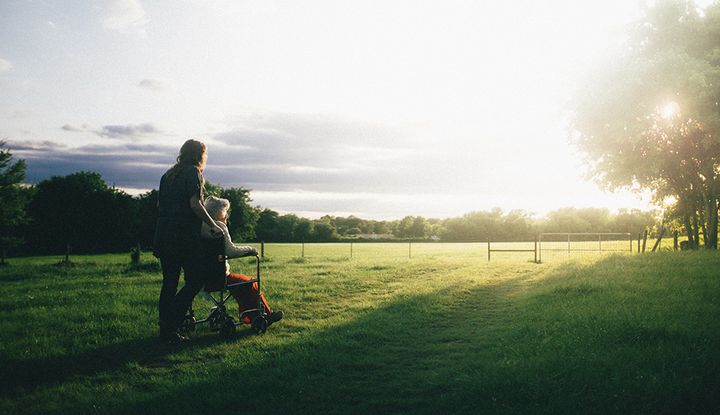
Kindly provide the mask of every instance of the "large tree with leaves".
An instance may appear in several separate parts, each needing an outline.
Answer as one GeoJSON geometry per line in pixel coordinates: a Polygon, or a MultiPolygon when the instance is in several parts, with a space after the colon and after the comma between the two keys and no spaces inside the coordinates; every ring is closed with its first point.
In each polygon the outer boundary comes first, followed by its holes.
{"type": "Polygon", "coordinates": [[[28,206],[28,214],[32,218],[27,239],[32,250],[37,253],[63,253],[68,246],[74,253],[95,253],[127,250],[135,244],[132,214],[132,197],[122,191],[109,187],[98,173],[82,171],[65,176],[56,176],[41,182],[35,186],[35,194],[28,206]]]}
{"type": "Polygon", "coordinates": [[[6,250],[22,243],[22,239],[18,233],[18,227],[26,221],[25,208],[29,194],[29,190],[22,187],[22,183],[25,178],[25,172],[26,166],[24,160],[13,161],[13,156],[9,150],[4,149],[5,145],[5,141],[0,141],[0,263],[5,264],[6,250]]]}
{"type": "Polygon", "coordinates": [[[671,196],[678,201],[674,211],[680,212],[692,247],[697,245],[698,226],[704,231],[706,248],[716,249],[718,228],[718,197],[720,183],[720,2],[701,10],[691,1],[663,0],[646,9],[643,18],[629,28],[628,42],[611,63],[595,72],[592,79],[576,98],[573,125],[579,147],[586,153],[595,177],[609,188],[627,187],[652,190],[658,202],[671,196]]]}

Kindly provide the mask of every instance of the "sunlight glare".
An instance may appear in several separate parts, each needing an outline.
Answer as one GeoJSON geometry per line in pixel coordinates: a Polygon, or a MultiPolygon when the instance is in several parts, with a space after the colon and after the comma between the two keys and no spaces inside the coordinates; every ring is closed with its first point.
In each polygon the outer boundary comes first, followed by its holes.
{"type": "Polygon", "coordinates": [[[666,104],[661,108],[660,113],[660,114],[663,119],[669,119],[675,117],[679,112],[679,106],[676,102],[672,101],[666,104]]]}

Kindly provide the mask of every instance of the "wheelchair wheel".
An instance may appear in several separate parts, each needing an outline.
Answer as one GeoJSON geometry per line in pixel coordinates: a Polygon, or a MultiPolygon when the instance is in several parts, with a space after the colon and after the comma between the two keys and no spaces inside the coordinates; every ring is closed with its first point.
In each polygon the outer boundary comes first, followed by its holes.
{"type": "Polygon", "coordinates": [[[179,329],[182,332],[186,333],[195,331],[196,325],[196,320],[194,316],[190,315],[186,315],[179,329]]]}
{"type": "Polygon", "coordinates": [[[251,326],[254,332],[259,335],[260,334],[265,332],[267,328],[267,320],[262,316],[258,316],[253,319],[251,326]]]}
{"type": "Polygon", "coordinates": [[[221,329],[223,324],[227,317],[224,308],[213,307],[210,312],[208,319],[211,330],[217,330],[221,329]]]}
{"type": "Polygon", "coordinates": [[[231,336],[235,331],[235,323],[232,317],[227,317],[223,322],[220,328],[220,336],[226,338],[231,336]]]}

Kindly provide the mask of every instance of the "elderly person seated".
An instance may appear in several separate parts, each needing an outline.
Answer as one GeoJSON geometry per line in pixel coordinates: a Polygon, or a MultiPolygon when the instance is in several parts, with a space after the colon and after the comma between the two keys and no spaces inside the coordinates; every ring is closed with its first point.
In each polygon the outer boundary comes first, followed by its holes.
{"type": "MultiPolygon", "coordinates": [[[[209,196],[204,203],[205,208],[210,216],[223,231],[225,250],[225,256],[229,258],[236,258],[255,255],[259,255],[257,249],[250,246],[238,246],[233,243],[227,226],[228,212],[230,205],[229,201],[226,199],[209,196]]],[[[259,294],[263,306],[268,316],[268,325],[281,320],[283,316],[283,312],[278,310],[273,312],[263,294],[258,292],[258,283],[254,283],[231,288],[230,292],[236,300],[238,304],[240,313],[247,309],[257,308],[257,299],[259,294]]],[[[241,274],[231,273],[229,263],[225,260],[225,269],[227,284],[239,283],[252,280],[252,277],[241,274]]],[[[201,236],[208,238],[212,237],[209,225],[203,224],[201,231],[201,236]]],[[[251,323],[250,316],[245,315],[242,320],[246,325],[251,323]]]]}

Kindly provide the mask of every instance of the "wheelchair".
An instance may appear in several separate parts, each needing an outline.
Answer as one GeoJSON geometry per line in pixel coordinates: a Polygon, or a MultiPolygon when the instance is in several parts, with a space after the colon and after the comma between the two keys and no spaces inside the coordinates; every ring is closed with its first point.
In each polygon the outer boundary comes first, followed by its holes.
{"type": "Polygon", "coordinates": [[[236,327],[242,325],[244,316],[248,316],[251,322],[251,329],[257,334],[265,333],[267,329],[269,316],[262,303],[260,295],[260,285],[261,281],[260,268],[260,257],[255,255],[256,275],[252,280],[228,284],[225,266],[227,258],[224,253],[224,241],[221,237],[203,240],[201,247],[202,264],[206,279],[204,291],[208,293],[208,298],[213,304],[205,318],[197,319],[191,305],[180,327],[180,331],[186,333],[195,331],[198,325],[207,324],[214,331],[218,331],[221,337],[226,338],[231,336],[236,332],[236,327]],[[258,283],[257,298],[257,307],[243,310],[238,317],[238,321],[228,312],[227,303],[232,297],[230,290],[234,288],[254,283],[258,283]]]}

